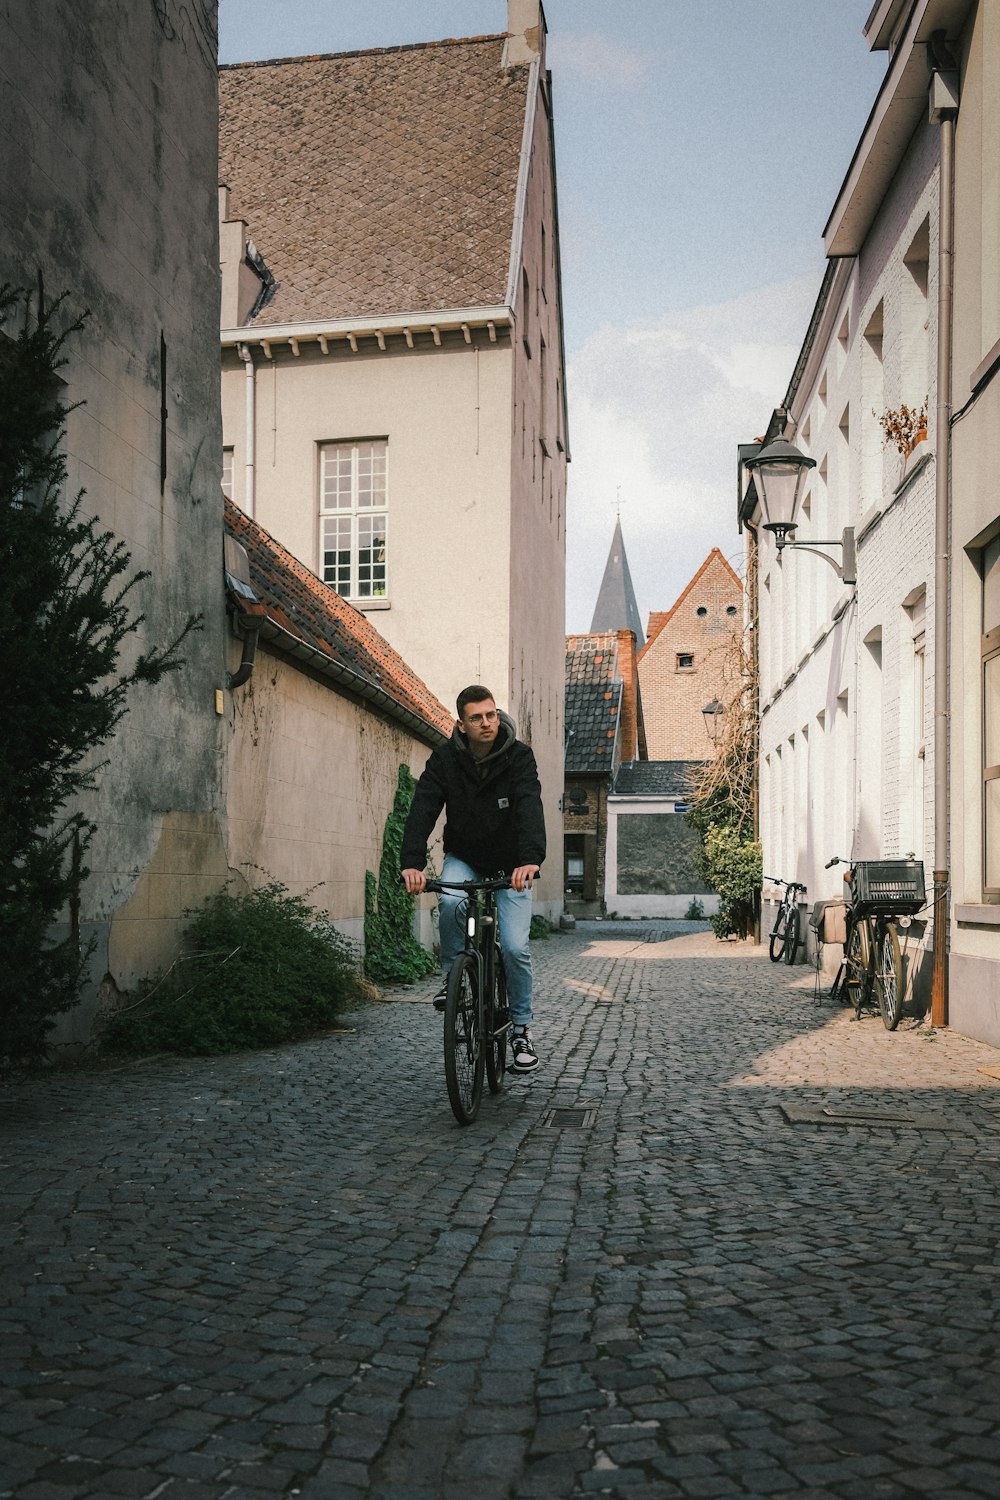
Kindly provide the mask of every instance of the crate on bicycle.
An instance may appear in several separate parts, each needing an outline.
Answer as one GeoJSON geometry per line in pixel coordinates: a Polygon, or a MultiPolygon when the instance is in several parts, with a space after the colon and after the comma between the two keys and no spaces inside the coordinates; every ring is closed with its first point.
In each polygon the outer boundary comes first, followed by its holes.
{"type": "Polygon", "coordinates": [[[864,916],[877,914],[896,916],[913,915],[925,905],[924,869],[922,861],[904,859],[875,860],[856,862],[851,873],[851,884],[854,906],[857,913],[864,916]]]}

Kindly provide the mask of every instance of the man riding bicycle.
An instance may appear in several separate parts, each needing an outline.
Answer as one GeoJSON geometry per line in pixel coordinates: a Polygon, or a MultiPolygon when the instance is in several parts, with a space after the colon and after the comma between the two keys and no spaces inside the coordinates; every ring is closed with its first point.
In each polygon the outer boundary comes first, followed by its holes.
{"type": "MultiPolygon", "coordinates": [[[[475,683],[457,695],[458,719],[449,742],[434,749],[418,782],[403,834],[401,854],[402,877],[410,894],[422,893],[426,885],[427,844],[441,811],[445,810],[443,882],[486,878],[502,870],[512,885],[498,893],[500,936],[512,1024],[511,1065],[516,1072],[530,1072],[539,1065],[531,1034],[533,977],[529,945],[532,883],[544,859],[546,847],[541,791],[534,755],[530,747],[517,739],[514,721],[497,707],[491,691],[475,683]]],[[[441,892],[439,904],[441,961],[445,980],[433,1004],[443,1011],[448,974],[465,941],[457,918],[461,892],[441,892]]]]}

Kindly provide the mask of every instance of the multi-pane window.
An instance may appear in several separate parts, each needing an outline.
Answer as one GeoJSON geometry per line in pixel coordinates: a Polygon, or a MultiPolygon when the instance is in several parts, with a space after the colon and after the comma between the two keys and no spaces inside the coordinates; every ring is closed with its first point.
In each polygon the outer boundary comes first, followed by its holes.
{"type": "Polygon", "coordinates": [[[1000,535],[984,547],[982,553],[982,588],[983,758],[984,833],[984,894],[992,900],[1000,900],[1000,535]]]}
{"type": "Polygon", "coordinates": [[[233,499],[233,461],[234,451],[232,447],[223,447],[221,485],[223,493],[229,499],[233,499]]]}
{"type": "Polygon", "coordinates": [[[321,577],[341,595],[360,601],[384,597],[387,592],[387,442],[380,439],[321,445],[320,452],[320,497],[321,577]]]}

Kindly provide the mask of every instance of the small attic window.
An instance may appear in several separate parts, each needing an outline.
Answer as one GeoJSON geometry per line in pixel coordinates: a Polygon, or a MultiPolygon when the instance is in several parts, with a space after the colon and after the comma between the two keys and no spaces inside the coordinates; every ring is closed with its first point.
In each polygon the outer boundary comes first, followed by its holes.
{"type": "Polygon", "coordinates": [[[731,604],[726,609],[726,614],[731,617],[736,615],[738,611],[736,606],[731,604]]]}
{"type": "Polygon", "coordinates": [[[692,653],[687,653],[681,652],[677,654],[677,670],[692,670],[694,667],[694,657],[692,653]]]}
{"type": "Polygon", "coordinates": [[[697,608],[696,612],[697,616],[702,617],[706,616],[708,611],[706,606],[702,605],[697,608]]]}

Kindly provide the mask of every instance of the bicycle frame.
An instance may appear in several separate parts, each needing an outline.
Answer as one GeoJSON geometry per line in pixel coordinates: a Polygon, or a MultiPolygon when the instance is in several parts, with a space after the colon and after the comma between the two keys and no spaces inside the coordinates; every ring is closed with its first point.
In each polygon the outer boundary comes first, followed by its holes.
{"type": "Polygon", "coordinates": [[[451,881],[429,880],[426,885],[428,892],[461,891],[466,897],[464,916],[465,940],[462,953],[456,957],[449,975],[445,1008],[445,1070],[450,1103],[459,1124],[470,1124],[479,1110],[484,1070],[492,1093],[499,1092],[506,1067],[507,1037],[512,1025],[505,1003],[502,960],[499,944],[499,914],[497,908],[497,892],[511,884],[505,876],[485,880],[451,881]]]}
{"type": "Polygon", "coordinates": [[[779,904],[770,936],[769,955],[772,962],[778,962],[783,958],[789,966],[794,963],[800,940],[801,918],[797,903],[797,893],[806,894],[806,886],[798,882],[788,882],[776,877],[764,877],[773,884],[786,887],[779,904]]]}
{"type": "MultiPolygon", "coordinates": [[[[846,908],[845,918],[844,957],[833,985],[832,995],[835,999],[846,991],[848,1002],[853,1006],[856,1019],[860,1019],[861,1010],[875,999],[886,1030],[896,1030],[901,1012],[902,968],[897,926],[897,914],[869,909],[859,911],[855,896],[853,868],[849,866],[844,875],[846,908]]],[[[847,861],[835,856],[826,867],[847,861]]],[[[909,926],[909,917],[898,917],[900,925],[909,926]]]]}

